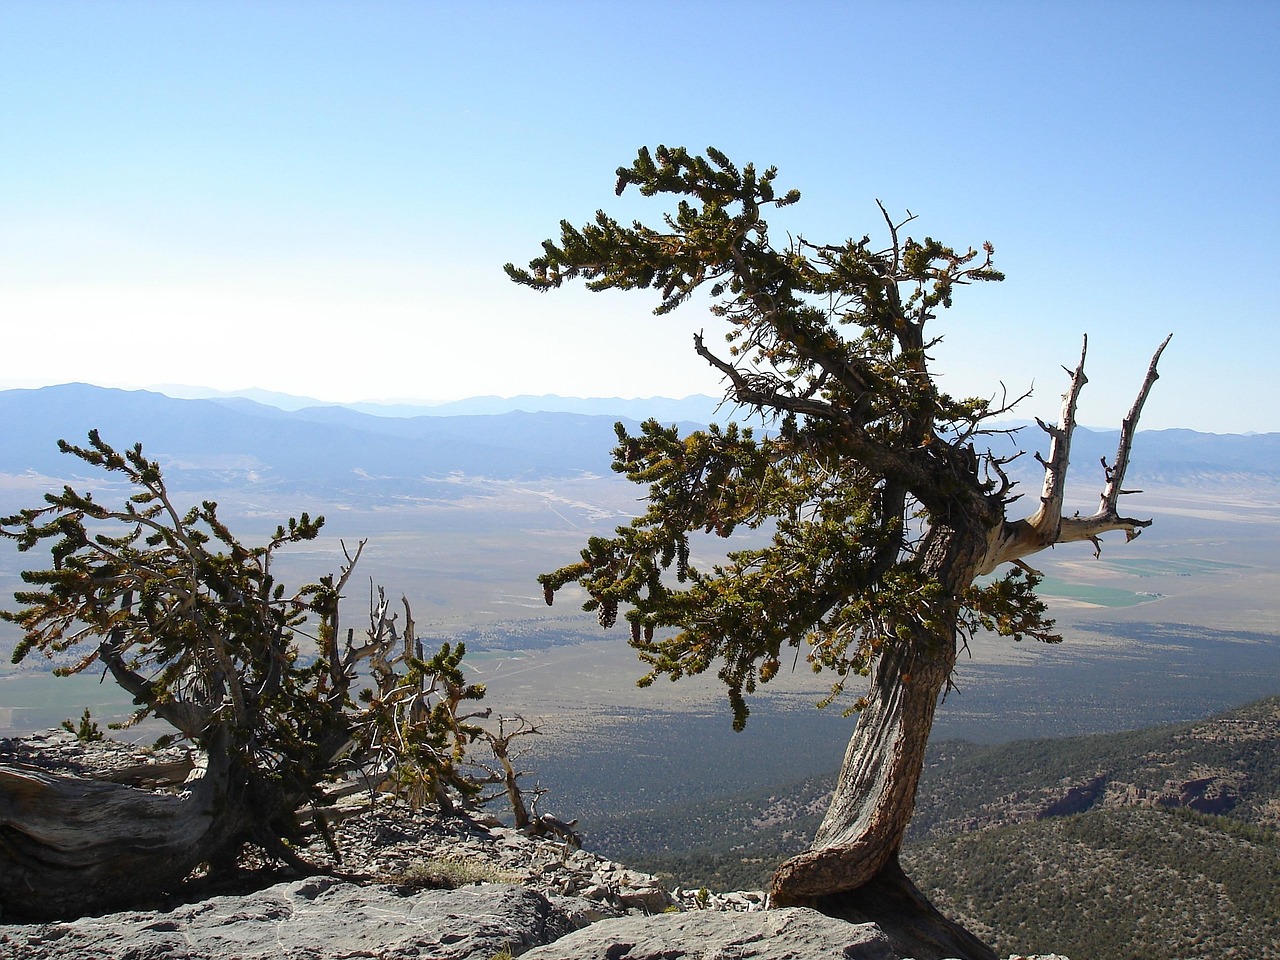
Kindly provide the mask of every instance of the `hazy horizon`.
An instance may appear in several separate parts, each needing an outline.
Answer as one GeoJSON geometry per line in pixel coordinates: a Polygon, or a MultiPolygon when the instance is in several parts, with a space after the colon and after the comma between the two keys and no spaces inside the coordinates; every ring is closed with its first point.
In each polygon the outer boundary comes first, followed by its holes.
{"type": "MultiPolygon", "coordinates": [[[[290,412],[310,406],[334,406],[371,412],[368,408],[384,407],[389,410],[419,408],[426,411],[479,404],[501,407],[519,400],[540,400],[601,405],[613,402],[626,405],[644,404],[687,405],[713,412],[718,409],[729,410],[732,406],[719,395],[696,393],[678,396],[656,394],[644,396],[586,396],[557,393],[525,394],[474,394],[445,399],[404,397],[334,400],[254,387],[219,389],[204,385],[171,383],[138,385],[107,384],[76,380],[28,385],[8,386],[0,378],[0,392],[11,390],[28,390],[83,384],[104,389],[152,392],[175,399],[247,399],[290,412]]],[[[1280,433],[1280,429],[1264,431],[1239,431],[1197,428],[1182,425],[1146,426],[1144,418],[1138,432],[1161,430],[1186,430],[1223,436],[1261,436],[1280,433]]],[[[1036,421],[1033,416],[1019,416],[1016,408],[1007,415],[991,422],[993,426],[1012,424],[1031,425],[1036,421]]],[[[1080,422],[1079,428],[1095,432],[1118,431],[1119,423],[1109,424],[1080,422]]],[[[562,409],[553,404],[534,410],[519,406],[509,408],[526,412],[576,412],[562,409]]],[[[643,419],[650,415],[638,409],[633,413],[620,415],[643,419]]],[[[1057,417],[1041,417],[1049,422],[1056,422],[1057,417]]],[[[488,410],[483,412],[506,412],[502,410],[488,410]]],[[[664,414],[654,413],[660,420],[664,414]]],[[[387,416],[402,416],[398,412],[387,416]]]]}
{"type": "Polygon", "coordinates": [[[687,4],[656,0],[643,9],[576,2],[449,4],[377,0],[357,5],[48,1],[0,5],[0,118],[12,147],[0,159],[0,302],[12,388],[75,380],[107,384],[188,380],[227,391],[246,385],[349,404],[362,397],[455,398],[480,395],[717,396],[720,377],[693,352],[693,333],[719,338],[725,329],[700,300],[656,317],[654,291],[594,295],[576,286],[543,296],[510,283],[501,265],[528,263],[563,219],[581,225],[597,211],[659,223],[664,203],[614,191],[615,171],[646,145],[716,146],[739,165],[778,166],[778,188],[800,190],[800,203],[769,215],[774,242],[842,243],[850,237],[888,243],[877,200],[912,234],[964,248],[991,242],[1006,282],[964,288],[934,326],[933,370],[950,395],[987,397],[1036,391],[1019,415],[1056,419],[1065,376],[1089,334],[1088,386],[1080,400],[1080,423],[1119,424],[1159,343],[1173,331],[1143,426],[1252,431],[1280,430],[1280,386],[1264,356],[1278,313],[1265,278],[1279,272],[1272,236],[1280,224],[1278,4],[1078,3],[1067,6],[924,2],[687,4]],[[723,96],[730,76],[746,84],[742,95],[723,96]]]}

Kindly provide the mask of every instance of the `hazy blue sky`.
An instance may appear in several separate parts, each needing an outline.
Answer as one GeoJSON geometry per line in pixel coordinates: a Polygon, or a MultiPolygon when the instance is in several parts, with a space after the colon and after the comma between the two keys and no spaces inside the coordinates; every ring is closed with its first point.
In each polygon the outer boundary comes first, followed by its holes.
{"type": "Polygon", "coordinates": [[[956,394],[1036,387],[1023,413],[1055,418],[1064,377],[1087,331],[1091,357],[1081,422],[1114,427],[1162,336],[1174,333],[1144,425],[1233,431],[1280,431],[1280,375],[1275,344],[1280,230],[1280,3],[543,2],[491,3],[78,2],[5,0],[0,8],[0,388],[82,380],[108,385],[188,383],[227,389],[254,386],[336,400],[532,393],[619,396],[719,393],[717,378],[692,355],[690,333],[717,323],[697,307],[657,320],[650,295],[533,294],[506,281],[501,264],[527,261],[563,217],[581,223],[598,208],[643,214],[645,205],[613,199],[613,171],[643,144],[716,145],[737,161],[779,166],[779,183],[805,195],[774,227],[831,242],[881,230],[875,201],[920,215],[912,229],[960,246],[991,240],[1008,281],[963,292],[942,324],[936,366],[956,394]]]}

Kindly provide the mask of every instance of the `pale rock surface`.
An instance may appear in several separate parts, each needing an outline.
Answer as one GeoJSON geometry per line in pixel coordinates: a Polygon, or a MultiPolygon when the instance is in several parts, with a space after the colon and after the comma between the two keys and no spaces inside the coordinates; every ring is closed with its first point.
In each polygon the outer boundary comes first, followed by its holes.
{"type": "Polygon", "coordinates": [[[827,960],[901,960],[883,933],[873,924],[850,924],[804,908],[785,908],[777,910],[733,913],[709,910],[607,920],[574,932],[557,941],[524,954],[525,960],[827,960]]]}
{"type": "MultiPolygon", "coordinates": [[[[678,889],[669,894],[656,878],[550,838],[530,837],[494,822],[442,815],[349,798],[334,814],[333,832],[344,859],[335,868],[364,877],[359,883],[321,875],[233,893],[212,891],[191,902],[56,923],[0,923],[0,960],[336,960],[359,957],[386,960],[491,960],[504,950],[536,960],[901,960],[875,924],[851,924],[798,908],[767,911],[761,892],[705,893],[678,889]],[[448,890],[422,889],[420,870],[451,865],[487,881],[448,890]]],[[[186,760],[184,751],[140,752],[109,742],[88,749],[68,734],[57,732],[26,741],[0,740],[0,758],[78,774],[87,766],[125,771],[159,763],[180,769],[186,760]]],[[[313,863],[329,863],[325,846],[316,838],[299,852],[313,863]]],[[[1009,960],[1068,960],[1048,955],[1009,960]]]]}
{"type": "Polygon", "coordinates": [[[517,954],[532,946],[549,942],[573,929],[570,920],[538,893],[513,885],[479,885],[456,889],[419,891],[407,896],[388,886],[359,886],[325,876],[281,884],[244,896],[220,896],[165,911],[128,912],[67,922],[0,927],[0,956],[6,960],[212,960],[333,960],[337,958],[432,958],[436,960],[489,960],[506,948],[517,954]]]}

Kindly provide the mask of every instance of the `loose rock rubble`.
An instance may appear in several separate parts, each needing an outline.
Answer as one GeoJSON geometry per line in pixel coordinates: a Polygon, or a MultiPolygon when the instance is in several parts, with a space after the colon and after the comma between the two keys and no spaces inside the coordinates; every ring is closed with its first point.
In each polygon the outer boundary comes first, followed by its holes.
{"type": "Polygon", "coordinates": [[[158,782],[181,782],[194,766],[194,750],[184,746],[157,748],[110,739],[88,742],[81,741],[72,733],[62,730],[51,730],[19,738],[0,738],[0,763],[14,763],[53,772],[78,775],[91,775],[95,778],[129,783],[138,782],[145,786],[158,782]]]}
{"type": "MultiPolygon", "coordinates": [[[[516,882],[554,898],[589,902],[572,904],[589,921],[628,914],[654,915],[671,909],[746,912],[765,909],[767,899],[764,891],[740,891],[724,893],[679,888],[668,891],[657,878],[553,838],[533,836],[506,826],[491,818],[474,820],[463,817],[446,817],[431,811],[410,812],[403,806],[380,806],[374,810],[341,812],[333,831],[344,861],[334,866],[364,871],[376,875],[393,875],[410,871],[426,862],[462,861],[490,867],[508,881],[516,882]]],[[[315,840],[302,855],[324,860],[325,853],[315,840]]]]}
{"type": "Polygon", "coordinates": [[[434,871],[485,880],[518,884],[543,894],[579,926],[609,917],[660,913],[679,904],[654,876],[631,869],[556,839],[528,835],[489,819],[477,820],[383,804],[370,808],[340,811],[331,829],[343,860],[333,864],[318,837],[299,853],[306,859],[380,878],[409,880],[434,871]]]}

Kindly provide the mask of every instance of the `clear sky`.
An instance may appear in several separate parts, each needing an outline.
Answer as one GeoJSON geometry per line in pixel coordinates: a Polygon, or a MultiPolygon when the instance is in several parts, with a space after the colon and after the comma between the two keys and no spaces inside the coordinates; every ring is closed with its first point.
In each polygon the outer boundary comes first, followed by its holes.
{"type": "Polygon", "coordinates": [[[442,399],[527,393],[625,397],[719,392],[717,378],[692,355],[690,333],[717,323],[696,306],[654,319],[650,294],[532,293],[505,280],[502,263],[528,261],[563,217],[581,224],[598,208],[645,215],[646,205],[613,198],[614,169],[643,145],[717,146],[737,161],[779,166],[779,186],[800,188],[804,199],[774,226],[829,243],[881,229],[875,202],[920,216],[912,228],[960,247],[991,240],[1008,281],[962,292],[942,323],[935,363],[953,394],[1036,388],[1022,414],[1053,418],[1082,334],[1090,334],[1090,365],[1080,422],[1115,427],[1162,336],[1175,333],[1143,425],[1234,432],[1280,430],[1280,379],[1275,342],[1280,255],[1280,3],[710,2],[221,2],[3,0],[0,12],[0,388],[84,381],[119,387],[178,382],[231,390],[250,386],[329,399],[442,399]]]}

